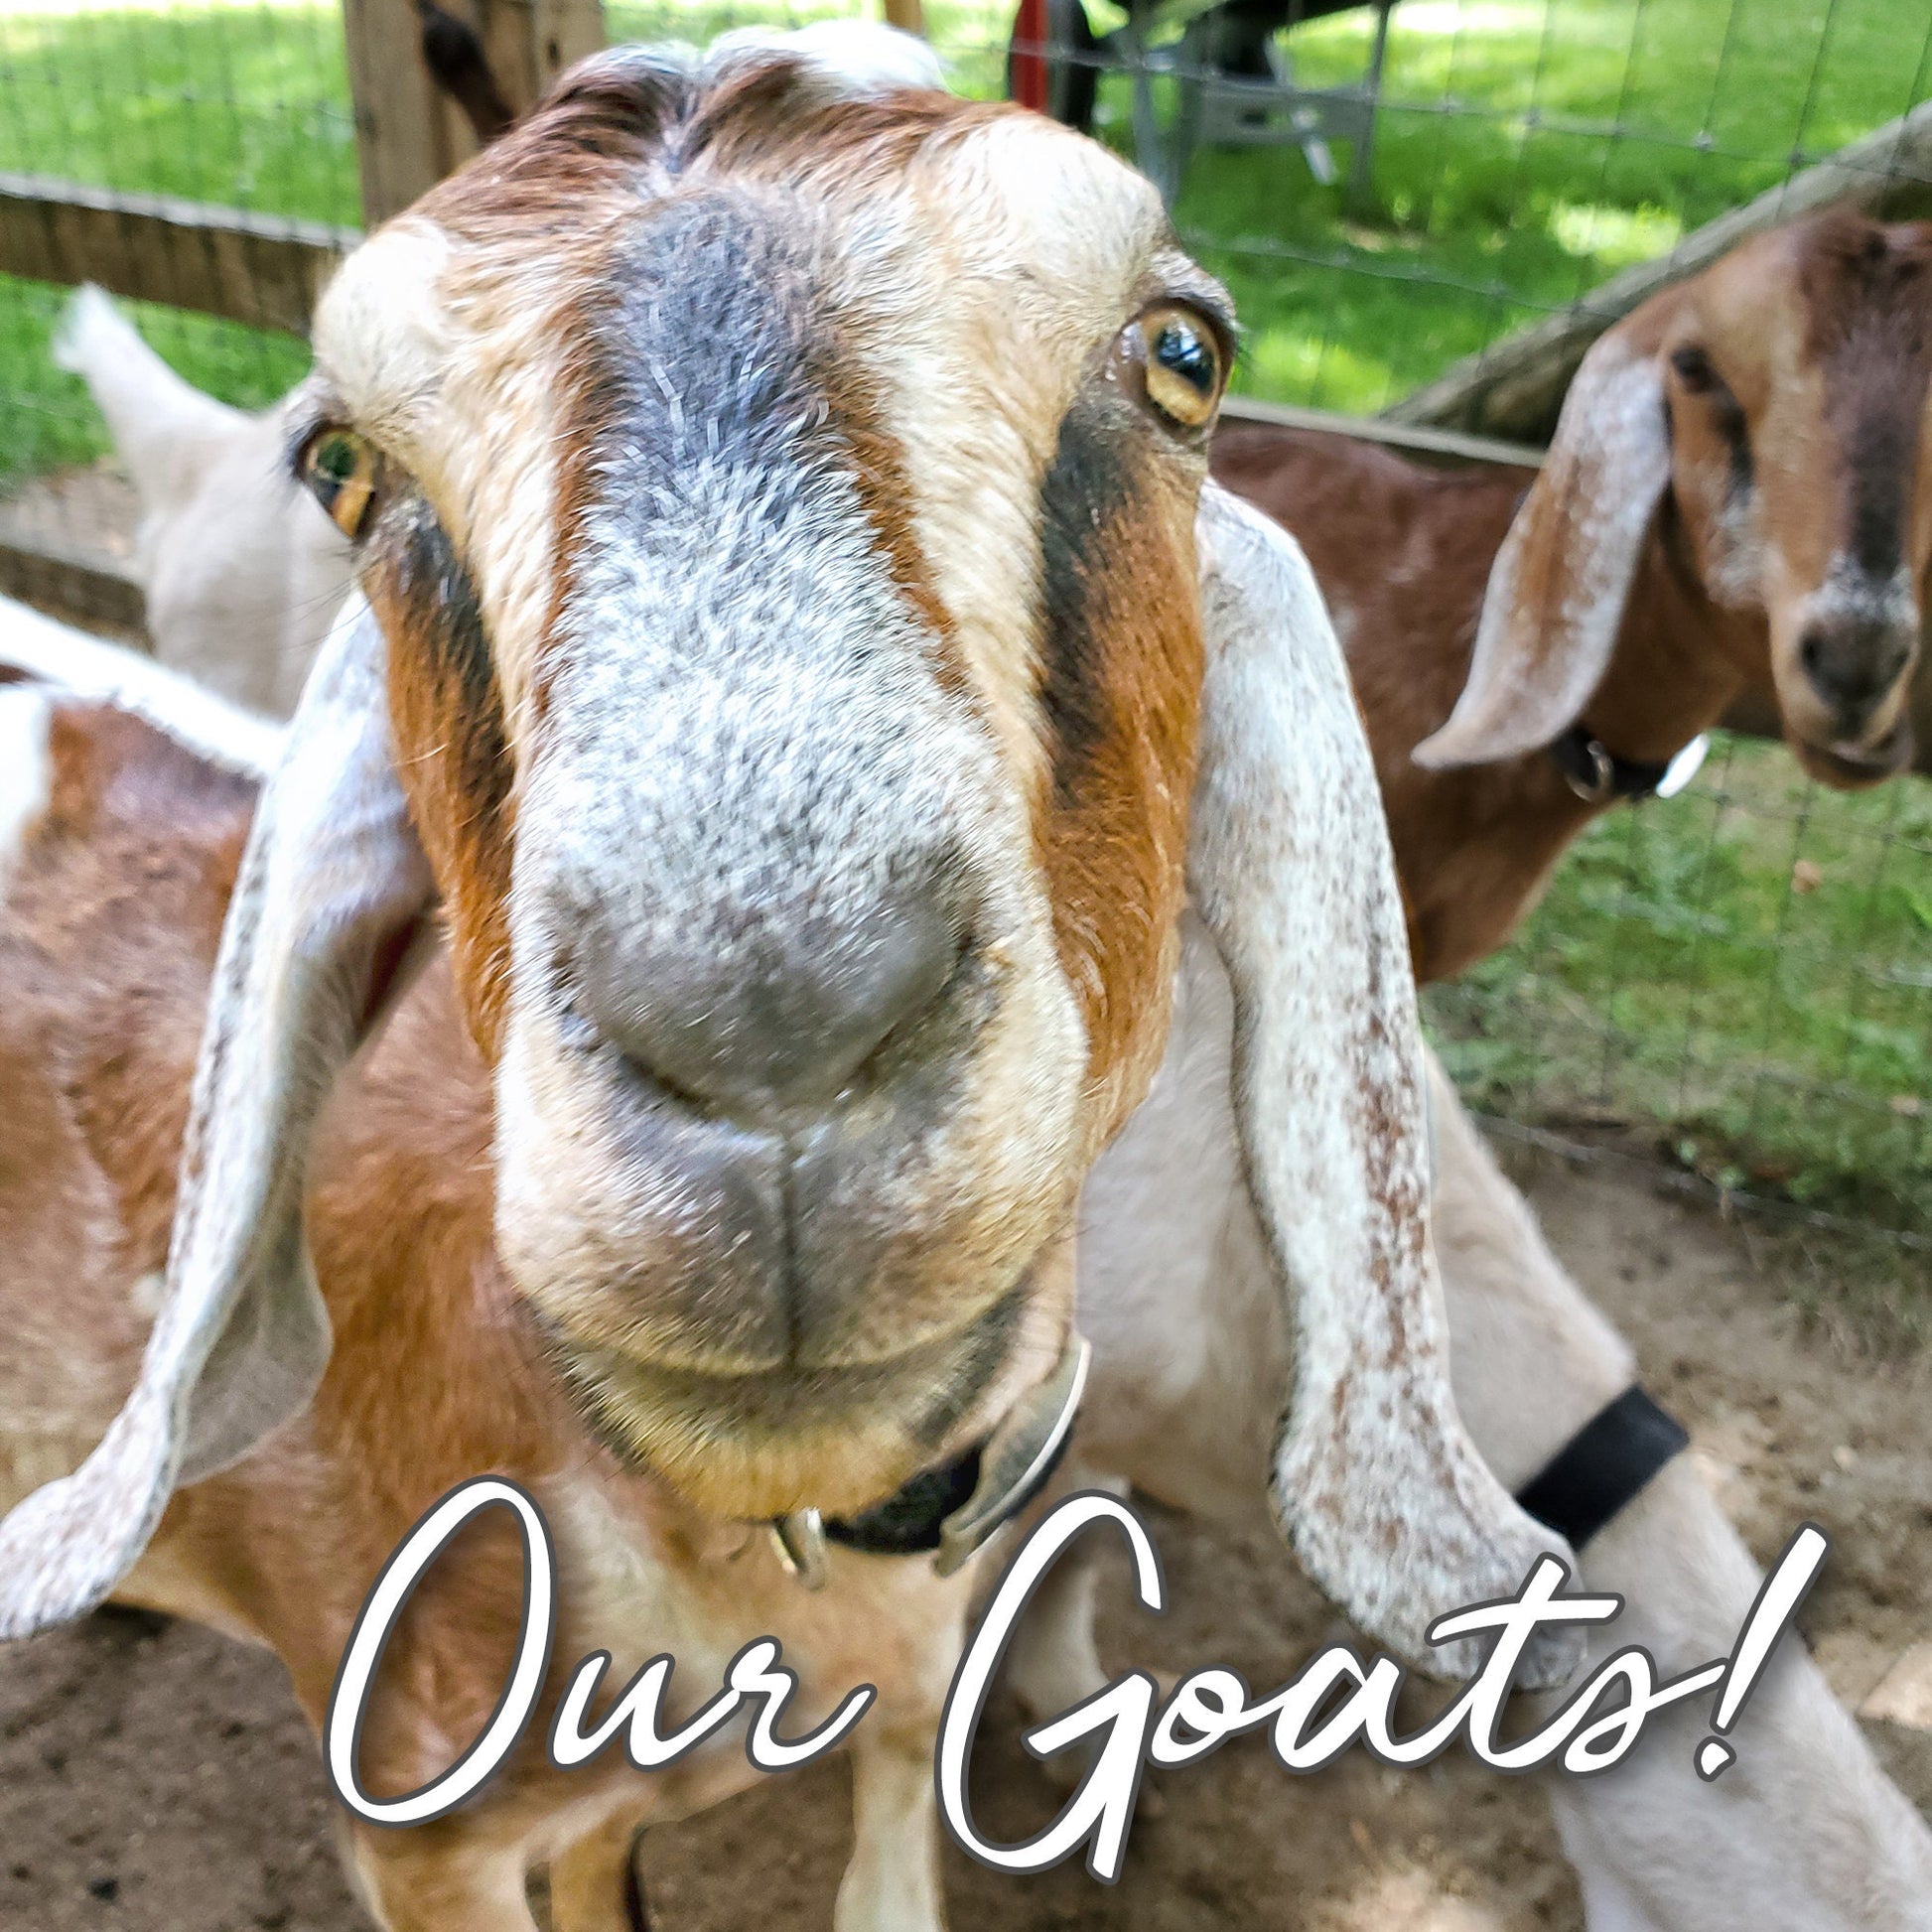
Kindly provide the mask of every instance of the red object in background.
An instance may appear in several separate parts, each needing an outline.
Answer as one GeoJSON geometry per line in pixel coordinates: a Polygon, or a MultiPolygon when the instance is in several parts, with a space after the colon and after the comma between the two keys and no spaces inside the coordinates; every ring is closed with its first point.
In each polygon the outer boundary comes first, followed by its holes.
{"type": "Polygon", "coordinates": [[[1048,73],[1046,58],[1047,24],[1046,0],[1020,0],[1011,47],[1010,87],[1012,100],[1038,113],[1048,111],[1048,73]]]}

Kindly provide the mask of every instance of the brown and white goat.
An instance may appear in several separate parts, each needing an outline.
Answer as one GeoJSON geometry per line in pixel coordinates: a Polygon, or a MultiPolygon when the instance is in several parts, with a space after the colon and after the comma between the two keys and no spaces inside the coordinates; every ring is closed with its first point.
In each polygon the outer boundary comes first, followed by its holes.
{"type": "MultiPolygon", "coordinates": [[[[307,1229],[335,1339],[330,1367],[308,1408],[232,1467],[181,1491],[119,1594],[275,1649],[318,1729],[360,1599],[399,1540],[441,1492],[484,1470],[517,1480],[547,1511],[562,1573],[557,1663],[608,1649],[612,1689],[653,1653],[676,1656],[672,1704],[681,1721],[754,1638],[779,1632],[813,1722],[860,1682],[881,1694],[853,1742],[860,1833],[837,1923],[872,1928],[938,1925],[929,1753],[970,1579],[939,1577],[928,1563],[832,1556],[824,1589],[801,1590],[760,1529],[696,1510],[587,1431],[492,1249],[491,1085],[439,957],[404,997],[377,1044],[332,1103],[312,1169],[307,1229]]],[[[262,779],[256,728],[165,702],[128,710],[144,693],[115,681],[110,705],[23,683],[0,685],[0,728],[13,773],[0,950],[9,989],[3,1083],[22,1157],[0,1166],[0,1495],[9,1499],[74,1465],[109,1423],[138,1370],[166,1246],[184,1119],[217,941],[262,779]]],[[[630,1926],[628,1845],[639,1824],[707,1805],[755,1776],[736,1740],[643,1779],[615,1750],[593,1767],[559,1771],[533,1745],[477,1806],[411,1832],[358,1828],[349,1847],[350,1879],[384,1928],[528,1928],[525,1870],[549,1862],[556,1932],[616,1932],[630,1926]]],[[[360,1746],[363,1787],[391,1799],[437,1776],[483,1726],[508,1675],[523,1603],[523,1554],[499,1517],[478,1520],[419,1590],[393,1638],[360,1746]]]]}
{"type": "MultiPolygon", "coordinates": [[[[1510,1591],[1551,1538],[1518,1510],[1466,1441],[1450,1404],[1428,1217],[1421,1064],[1393,867],[1341,659],[1293,543],[1202,480],[1229,329],[1218,290],[1177,251],[1154,191],[1099,148],[1032,115],[904,89],[897,37],[876,77],[743,42],[712,57],[634,48],[580,67],[521,127],[360,248],[322,303],[299,466],[355,543],[360,586],[326,644],[241,848],[239,794],[190,895],[203,909],[236,864],[168,1216],[196,997],[215,931],[204,917],[164,1029],[153,983],[112,987],[93,1017],[8,1003],[22,1077],[68,1108],[112,1320],[64,1319],[57,1340],[91,1395],[132,1369],[126,1303],[166,1272],[132,1391],[79,1467],[28,1495],[0,1526],[0,1633],[42,1628],[118,1588],[269,1639],[313,1702],[384,1554],[453,1476],[511,1466],[549,1501],[571,1633],[628,1662],[669,1650],[702,1669],[747,1630],[779,1636],[810,1686],[879,1680],[842,1926],[934,1924],[929,1743],[971,1577],[824,1547],[824,1525],[977,1461],[982,1488],[945,1523],[991,1521],[1073,1341],[1072,1220],[1080,1183],[1161,1060],[1184,891],[1226,961],[1239,1013],[1240,1137],[1294,1346],[1273,1472],[1282,1522],[1305,1564],[1366,1627],[1412,1657],[1443,1608],[1510,1591]],[[168,1038],[129,1099],[130,1013],[168,1038]],[[797,1589],[756,1527],[773,1521],[825,1594],[797,1589]]],[[[522,1871],[575,1837],[704,1802],[750,1775],[736,1755],[568,1786],[534,1744],[479,1804],[431,1827],[358,1839],[361,1871],[390,1926],[527,1927],[522,1871]]],[[[392,1790],[449,1761],[492,1700],[521,1580],[483,1534],[434,1596],[417,1599],[364,1754],[392,1790]]],[[[85,835],[67,817],[65,752],[16,824],[17,867],[85,835]]],[[[40,1246],[8,1300],[30,1336],[70,1265],[40,1246]]],[[[25,943],[69,942],[92,898],[58,892],[25,943]]],[[[1549,1641],[1531,1670],[1560,1681],[1578,1646],[1549,1641]]],[[[85,994],[76,950],[47,998],[85,994]]],[[[117,795],[158,818],[138,774],[117,795]]]]}
{"type": "MultiPolygon", "coordinates": [[[[562,1654],[613,1647],[618,1677],[651,1646],[675,1653],[686,1707],[750,1636],[780,1629],[813,1716],[863,1678],[881,1698],[854,1740],[859,1830],[840,1925],[932,1925],[928,1752],[961,1591],[920,1564],[835,1556],[822,1593],[797,1591],[761,1534],[687,1510],[581,1430],[489,1242],[489,1084],[439,962],[412,991],[331,1110],[314,1170],[308,1228],[337,1334],[334,1359],[313,1404],[240,1463],[181,1493],[121,1593],[279,1649],[316,1724],[364,1582],[428,1499],[481,1466],[514,1475],[546,1504],[564,1567],[562,1654]]],[[[13,1003],[0,1021],[0,1080],[22,1145],[39,1151],[0,1176],[0,1496],[59,1473],[85,1452],[133,1376],[152,1306],[189,1077],[217,934],[273,736],[126,657],[0,605],[0,661],[112,695],[112,703],[0,682],[0,737],[10,774],[0,952],[13,1003]]],[[[1184,922],[1173,1029],[1150,1097],[1094,1167],[1080,1212],[1080,1311],[1095,1347],[1084,1451],[1171,1501],[1227,1521],[1252,1522],[1266,1489],[1272,1414],[1293,1371],[1289,1326],[1240,1168],[1230,979],[1201,923],[1184,922]]],[[[1932,1894],[1932,1844],[1805,1657],[1785,1654],[1753,1706],[1749,1758],[1712,1788],[1691,1772],[1691,1716],[1658,1732],[1623,1773],[1550,1785],[1594,1932],[1720,1932],[1771,1922],[1813,1932],[1916,1932],[1932,1894]]],[[[1435,1076],[1436,1223],[1461,1402],[1497,1469],[1520,1482],[1631,1377],[1629,1352],[1566,1278],[1441,1078],[1435,1076]]],[[[433,1829],[362,1834],[350,1866],[386,1924],[519,1926],[521,1873],[548,1860],[557,1932],[625,1928],[635,1827],[701,1805],[750,1775],[734,1750],[662,1776],[552,1771],[532,1752],[483,1804],[433,1829]]],[[[396,1640],[365,1748],[364,1782],[383,1795],[424,1782],[481,1726],[501,1683],[520,1601],[519,1553],[482,1523],[426,1585],[396,1640]]],[[[1723,1653],[1751,1601],[1757,1573],[1692,1468],[1664,1472],[1587,1551],[1587,1580],[1627,1598],[1617,1640],[1642,1640],[1665,1671],[1723,1653]]],[[[1042,1713],[1067,1709],[1103,1681],[1087,1630],[1086,1572],[1065,1568],[1037,1600],[1012,1657],[1019,1689],[1042,1713]]]]}
{"type": "Polygon", "coordinates": [[[1237,423],[1216,436],[1213,474],[1289,527],[1305,547],[1340,633],[1377,761],[1422,977],[1449,978],[1501,943],[1535,897],[1565,845],[1615,793],[1585,797],[1547,748],[1577,727],[1615,759],[1660,767],[1746,695],[1775,705],[1787,743],[1810,771],[1837,785],[1871,783],[1911,760],[1911,690],[1932,566],[1932,225],[1887,225],[1834,210],[1759,237],[1637,309],[1593,345],[1573,383],[1542,472],[1434,470],[1340,436],[1237,423]]]}

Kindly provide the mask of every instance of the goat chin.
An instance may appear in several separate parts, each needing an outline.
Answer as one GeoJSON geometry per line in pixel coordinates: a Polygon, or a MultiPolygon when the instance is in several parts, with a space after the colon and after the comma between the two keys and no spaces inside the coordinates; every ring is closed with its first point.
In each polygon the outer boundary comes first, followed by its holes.
{"type": "MultiPolygon", "coordinates": [[[[1167,1502],[1224,1520],[1254,1522],[1263,1494],[1276,1391],[1286,1382],[1290,1342],[1259,1285],[1260,1239],[1245,1205],[1227,1089],[1228,996],[1210,948],[1187,945],[1169,1058],[1147,1104],[1096,1168],[1082,1204],[1079,1321],[1096,1349],[1074,1482],[1135,1483],[1167,1502]]],[[[1770,1924],[1813,1932],[1922,1932],[1932,1925],[1932,1834],[1888,1778],[1807,1655],[1791,1643],[1775,1658],[1751,1704],[1749,1757],[1712,1785],[1699,1781],[1692,1756],[1707,1710],[1700,1701],[1660,1722],[1627,1764],[1602,1777],[1547,1779],[1565,1848],[1578,1869],[1591,1932],[1740,1932],[1770,1924]]],[[[1473,1437],[1505,1483],[1519,1485],[1636,1373],[1630,1349],[1552,1255],[1527,1203],[1503,1174],[1438,1067],[1431,1066],[1437,1164],[1434,1224],[1452,1338],[1456,1399],[1473,1437]]],[[[1580,1587],[1622,1595],[1625,1612],[1592,1642],[1590,1664],[1634,1642],[1650,1651],[1661,1678],[1728,1653],[1755,1597],[1762,1574],[1687,1458],[1667,1467],[1586,1550],[1580,1587]]],[[[1009,1659],[1021,1700],[1039,1715],[1062,1712],[1106,1683],[1092,1639],[1092,1573],[1066,1563],[1036,1599],[1009,1659]]]]}

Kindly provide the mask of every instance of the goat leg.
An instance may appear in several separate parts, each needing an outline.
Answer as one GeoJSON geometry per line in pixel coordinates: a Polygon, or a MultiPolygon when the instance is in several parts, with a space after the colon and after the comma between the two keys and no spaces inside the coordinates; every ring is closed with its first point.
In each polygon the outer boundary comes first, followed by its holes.
{"type": "Polygon", "coordinates": [[[450,1821],[400,1832],[359,1826],[352,1830],[351,1872],[354,1887],[383,1932],[539,1932],[526,1895],[524,1862],[520,1846],[508,1843],[480,1846],[475,1835],[450,1821]]]}
{"type": "Polygon", "coordinates": [[[944,1921],[939,1872],[933,1769],[937,1724],[910,1723],[855,1731],[851,1750],[854,1810],[854,1848],[835,1901],[834,1932],[943,1932],[944,1921]]]}
{"type": "MultiPolygon", "coordinates": [[[[1708,1724],[1708,1700],[1691,1700],[1655,1722],[1626,1762],[1593,1778],[1545,1777],[1566,1848],[1581,1876],[1591,1932],[1923,1932],[1932,1927],[1932,1834],[1889,1780],[1800,1645],[1787,1640],[1761,1680],[1736,1733],[1737,1761],[1710,1785],[1697,1777],[1692,1757],[1708,1724]]],[[[1634,1376],[1629,1350],[1552,1255],[1532,1214],[1438,1072],[1432,1093],[1440,1155],[1435,1217],[1452,1337],[1456,1398],[1473,1437],[1504,1480],[1516,1488],[1634,1376]]],[[[1586,1587],[1624,1597],[1622,1616],[1591,1639],[1592,1661],[1635,1643],[1649,1651],[1661,1679],[1728,1654],[1756,1596],[1762,1574],[1688,1457],[1679,1457],[1589,1543],[1581,1559],[1586,1587]]]]}
{"type": "Polygon", "coordinates": [[[648,1932],[649,1920],[636,1861],[640,1831],[633,1814],[623,1813],[594,1829],[550,1862],[550,1916],[552,1932],[648,1932]]]}
{"type": "MultiPolygon", "coordinates": [[[[1625,1764],[1589,1779],[1545,1779],[1596,1932],[1932,1932],[1932,1834],[1887,1779],[1811,1661],[1791,1642],[1782,1647],[1738,1726],[1736,1763],[1706,1785],[1691,1764],[1708,1699],[1661,1719],[1625,1764]]],[[[1187,1068],[1136,1118],[1090,1177],[1081,1222],[1081,1324],[1096,1348],[1079,1447],[1090,1468],[1109,1470],[1205,1516],[1251,1524],[1264,1519],[1266,1447],[1290,1346],[1255,1288],[1263,1265],[1254,1222],[1224,1152],[1234,1139],[1223,1092],[1203,1071],[1187,1068]]],[[[1502,1173],[1439,1068],[1430,1069],[1437,1158],[1433,1222],[1451,1337],[1454,1398],[1473,1439],[1503,1484],[1517,1490],[1636,1376],[1632,1351],[1552,1255],[1526,1202],[1502,1173]]],[[[1593,1649],[1643,1643],[1664,1675],[1726,1655],[1752,1603],[1761,1575],[1688,1458],[1679,1458],[1589,1544],[1582,1557],[1583,1587],[1623,1595],[1626,1610],[1593,1649]]],[[[1028,1701],[1100,1688],[1090,1631],[1092,1584],[1072,1573],[1085,1561],[1072,1550],[1015,1647],[1015,1681],[1028,1701]]]]}

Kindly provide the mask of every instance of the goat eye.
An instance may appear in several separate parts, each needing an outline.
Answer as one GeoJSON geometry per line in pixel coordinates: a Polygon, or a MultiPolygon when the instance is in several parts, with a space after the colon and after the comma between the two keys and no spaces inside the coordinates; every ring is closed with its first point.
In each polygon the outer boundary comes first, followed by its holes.
{"type": "Polygon", "coordinates": [[[1674,351],[1671,357],[1672,366],[1686,389],[1692,393],[1706,393],[1716,385],[1717,378],[1708,354],[1702,349],[1695,346],[1684,346],[1674,351]]]}
{"type": "Polygon", "coordinates": [[[326,426],[310,438],[300,454],[298,469],[307,487],[345,536],[355,538],[365,521],[379,475],[379,459],[372,445],[351,430],[326,426]]]}
{"type": "Polygon", "coordinates": [[[1148,400],[1173,423],[1189,430],[1204,429],[1216,411],[1224,379],[1224,359],[1217,342],[1204,324],[1187,311],[1168,306],[1150,311],[1138,324],[1145,349],[1145,387],[1148,400]]]}

